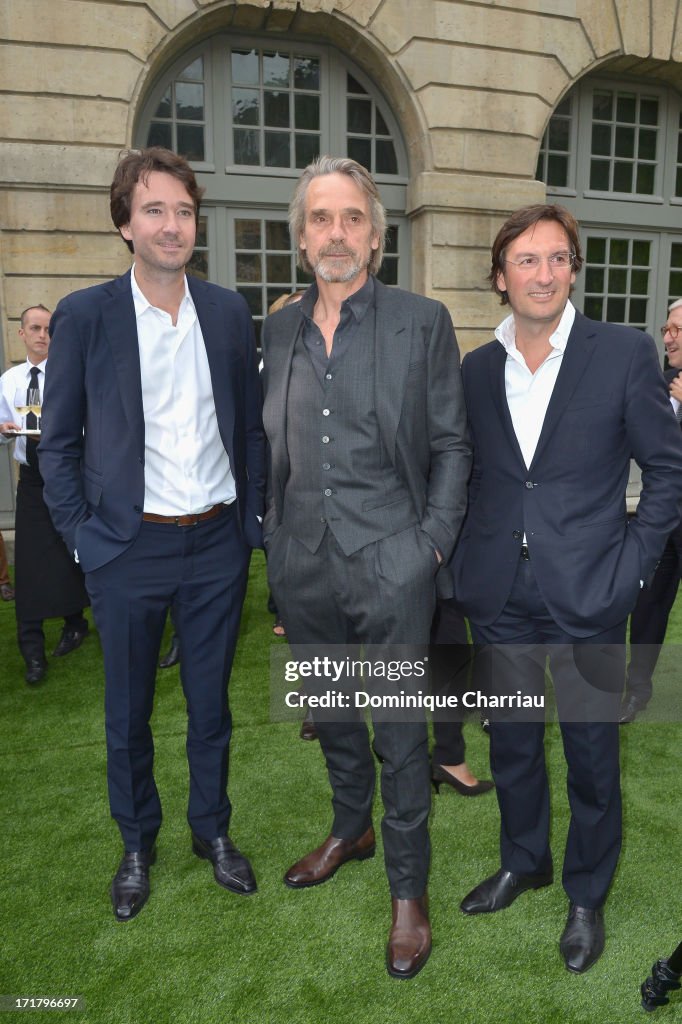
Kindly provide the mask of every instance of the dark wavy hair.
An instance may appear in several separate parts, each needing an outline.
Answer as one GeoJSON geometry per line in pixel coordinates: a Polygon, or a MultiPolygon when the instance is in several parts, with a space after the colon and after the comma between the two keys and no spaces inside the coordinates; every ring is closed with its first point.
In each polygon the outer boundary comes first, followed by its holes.
{"type": "Polygon", "coordinates": [[[573,269],[576,273],[582,268],[583,260],[579,237],[579,229],[577,221],[565,207],[555,204],[534,204],[522,208],[514,212],[501,227],[493,243],[491,253],[491,268],[487,278],[494,292],[500,296],[502,306],[509,303],[507,292],[500,289],[497,283],[498,273],[504,273],[504,266],[507,249],[514,240],[530,228],[542,221],[552,221],[558,223],[565,231],[568,237],[571,252],[574,253],[573,269]]]}
{"type": "MultiPolygon", "coordinates": [[[[110,187],[110,210],[113,223],[118,230],[130,222],[133,195],[136,184],[141,181],[146,185],[150,174],[154,172],[166,173],[178,179],[185,187],[194,205],[195,219],[198,225],[200,205],[204,190],[197,183],[194,172],[185,158],[162,147],[151,147],[140,150],[129,150],[122,153],[110,187]]],[[[132,242],[124,239],[130,251],[135,252],[132,242]]]]}

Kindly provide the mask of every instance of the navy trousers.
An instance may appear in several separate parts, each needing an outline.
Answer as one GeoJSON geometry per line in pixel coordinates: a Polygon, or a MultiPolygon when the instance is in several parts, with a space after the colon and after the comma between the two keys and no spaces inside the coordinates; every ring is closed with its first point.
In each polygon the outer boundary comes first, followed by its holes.
{"type": "Polygon", "coordinates": [[[85,577],[104,652],[107,773],[111,813],[119,827],[127,851],[150,849],[161,826],[161,804],[153,773],[154,747],[150,725],[160,644],[169,607],[181,642],[182,656],[180,671],[188,718],[186,749],[190,775],[188,819],[192,832],[209,841],[227,832],[231,809],[227,793],[228,753],[232,725],[227,693],[246,585],[250,552],[237,525],[234,506],[226,506],[219,516],[189,527],[143,522],[135,542],[122,555],[85,577]]]}

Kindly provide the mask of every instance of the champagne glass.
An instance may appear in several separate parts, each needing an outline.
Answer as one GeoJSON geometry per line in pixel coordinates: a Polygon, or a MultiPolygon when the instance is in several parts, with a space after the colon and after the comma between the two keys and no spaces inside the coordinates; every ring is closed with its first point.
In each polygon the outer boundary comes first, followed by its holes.
{"type": "Polygon", "coordinates": [[[22,427],[25,428],[25,421],[24,419],[28,413],[30,408],[28,400],[28,393],[26,388],[17,388],[15,392],[14,401],[14,406],[22,420],[22,427]]]}
{"type": "Polygon", "coordinates": [[[37,430],[40,431],[41,425],[40,419],[42,402],[39,388],[29,388],[27,391],[27,399],[28,411],[33,413],[35,415],[37,422],[37,430]]]}

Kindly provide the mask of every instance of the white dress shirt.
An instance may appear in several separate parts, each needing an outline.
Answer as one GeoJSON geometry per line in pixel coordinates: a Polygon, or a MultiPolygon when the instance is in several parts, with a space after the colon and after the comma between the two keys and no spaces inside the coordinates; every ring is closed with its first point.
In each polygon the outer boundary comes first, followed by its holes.
{"type": "Polygon", "coordinates": [[[144,511],[162,515],[179,515],[202,512],[219,503],[230,503],[236,498],[236,489],[227,454],[219,434],[207,353],[196,310],[185,279],[185,294],[174,326],[168,313],[150,304],[136,283],[133,265],[131,272],[131,283],[136,315],[145,428],[145,488],[144,511]]]}
{"type": "Polygon", "coordinates": [[[558,326],[549,339],[552,350],[534,373],[530,371],[523,356],[516,347],[514,317],[510,315],[496,328],[495,335],[507,352],[505,368],[505,390],[514,430],[527,468],[530,467],[540,435],[548,407],[561,365],[566,345],[575,317],[575,308],[568,300],[558,326]]]}
{"type": "MultiPolygon", "coordinates": [[[[11,367],[0,378],[0,423],[9,421],[21,424],[22,418],[15,408],[14,401],[16,390],[20,389],[25,395],[31,380],[31,371],[35,365],[39,368],[38,383],[42,402],[47,358],[38,364],[33,364],[27,359],[24,363],[11,367]]],[[[21,464],[26,465],[26,436],[19,436],[16,440],[14,451],[14,459],[21,464]]],[[[0,442],[5,443],[12,439],[0,435],[0,442]]]]}

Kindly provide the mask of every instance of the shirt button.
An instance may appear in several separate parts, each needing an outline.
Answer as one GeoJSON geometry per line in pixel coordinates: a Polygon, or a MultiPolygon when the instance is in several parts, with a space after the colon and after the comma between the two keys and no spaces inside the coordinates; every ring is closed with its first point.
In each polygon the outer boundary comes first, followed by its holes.
{"type": "Polygon", "coordinates": [[[324,517],[320,517],[320,522],[324,524],[325,523],[327,522],[326,518],[324,517]]]}
{"type": "Polygon", "coordinates": [[[535,485],[534,484],[534,483],[530,481],[526,481],[525,484],[526,489],[533,489],[535,485]]]}
{"type": "Polygon", "coordinates": [[[324,495],[327,497],[332,496],[333,492],[331,488],[326,488],[324,491],[324,495]]]}
{"type": "Polygon", "coordinates": [[[326,375],[325,373],[325,379],[330,380],[334,379],[333,378],[333,376],[331,373],[327,373],[326,375]]]}
{"type": "Polygon", "coordinates": [[[331,465],[327,462],[324,462],[322,466],[323,470],[328,471],[331,469],[331,465]]]}
{"type": "Polygon", "coordinates": [[[325,408],[322,411],[323,416],[329,416],[330,414],[330,410],[325,408]]]}
{"type": "Polygon", "coordinates": [[[330,439],[331,438],[327,435],[323,435],[321,439],[323,441],[321,442],[325,444],[329,443],[330,439]]]}

